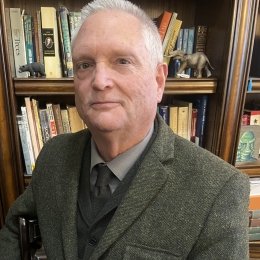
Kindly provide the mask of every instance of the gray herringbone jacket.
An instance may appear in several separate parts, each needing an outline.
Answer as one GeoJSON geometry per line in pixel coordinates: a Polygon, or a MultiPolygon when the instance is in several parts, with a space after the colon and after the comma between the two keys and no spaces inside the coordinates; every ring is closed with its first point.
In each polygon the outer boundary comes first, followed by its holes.
{"type": "MultiPolygon", "coordinates": [[[[152,259],[156,260],[179,259],[197,259],[201,260],[222,259],[248,259],[248,239],[247,235],[249,183],[248,178],[231,166],[210,153],[173,134],[161,119],[157,118],[159,126],[157,137],[145,157],[129,189],[108,226],[104,235],[95,249],[91,259],[108,259],[115,260],[124,259],[131,260],[152,259]]],[[[77,239],[76,224],[78,184],[82,155],[86,141],[90,136],[89,131],[82,131],[78,133],[62,135],[54,138],[45,145],[38,159],[31,184],[27,190],[18,199],[10,210],[6,222],[6,226],[0,231],[0,258],[9,260],[20,259],[17,238],[18,231],[16,217],[21,214],[38,215],[44,245],[49,260],[77,260],[77,239]]]]}

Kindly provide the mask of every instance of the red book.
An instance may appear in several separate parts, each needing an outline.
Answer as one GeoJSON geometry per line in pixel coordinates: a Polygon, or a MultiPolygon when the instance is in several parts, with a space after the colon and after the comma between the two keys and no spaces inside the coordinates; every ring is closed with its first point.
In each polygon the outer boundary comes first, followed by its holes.
{"type": "Polygon", "coordinates": [[[167,11],[164,11],[158,18],[158,30],[162,40],[162,42],[164,38],[169,24],[171,19],[172,13],[167,11]]]}

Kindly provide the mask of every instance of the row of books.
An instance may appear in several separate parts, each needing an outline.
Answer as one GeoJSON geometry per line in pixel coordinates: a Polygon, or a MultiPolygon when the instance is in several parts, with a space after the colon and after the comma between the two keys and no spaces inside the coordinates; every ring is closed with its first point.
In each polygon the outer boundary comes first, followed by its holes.
{"type": "Polygon", "coordinates": [[[12,76],[15,77],[21,78],[30,76],[28,72],[21,72],[20,67],[24,65],[35,62],[39,62],[45,65],[46,78],[73,77],[73,69],[71,51],[71,35],[73,31],[77,26],[80,20],[80,12],[69,12],[67,8],[63,6],[60,6],[57,11],[54,7],[41,7],[41,9],[32,14],[18,8],[6,8],[5,12],[7,28],[7,34],[9,46],[9,54],[12,72],[12,76]]]}
{"type": "Polygon", "coordinates": [[[195,98],[191,101],[182,101],[174,99],[168,97],[167,105],[160,104],[158,107],[158,112],[169,126],[170,126],[174,133],[203,147],[204,134],[206,121],[206,115],[208,99],[207,95],[203,95],[195,98]]]}
{"type": "Polygon", "coordinates": [[[249,241],[253,241],[260,240],[260,178],[258,177],[251,177],[250,180],[250,195],[249,214],[249,241]]]}
{"type": "MultiPolygon", "coordinates": [[[[180,65],[180,61],[174,61],[170,60],[169,55],[172,50],[181,50],[187,54],[191,54],[195,52],[206,52],[206,44],[208,29],[207,25],[201,25],[189,27],[181,28],[183,21],[177,18],[178,14],[175,12],[168,11],[164,11],[158,18],[154,19],[159,31],[162,41],[163,46],[164,60],[169,66],[169,76],[174,77],[180,65]]],[[[193,71],[190,69],[184,72],[190,76],[194,76],[193,71]]]]}
{"type": "Polygon", "coordinates": [[[39,103],[36,99],[31,99],[28,97],[24,98],[25,105],[21,107],[21,114],[16,116],[24,159],[26,168],[26,172],[28,175],[32,174],[35,162],[41,149],[46,142],[53,137],[59,134],[70,133],[77,132],[87,127],[79,116],[77,110],[75,106],[66,106],[66,108],[61,108],[60,104],[47,103],[43,107],[39,107],[39,103]]]}

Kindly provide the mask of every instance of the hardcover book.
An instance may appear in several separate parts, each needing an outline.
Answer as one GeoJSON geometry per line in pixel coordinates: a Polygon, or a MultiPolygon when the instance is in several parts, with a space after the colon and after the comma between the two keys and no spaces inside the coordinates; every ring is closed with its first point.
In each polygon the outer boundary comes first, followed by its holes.
{"type": "Polygon", "coordinates": [[[16,77],[21,78],[26,78],[30,75],[29,74],[28,72],[20,72],[20,66],[24,66],[27,62],[26,58],[25,43],[24,35],[23,20],[23,16],[22,16],[20,8],[10,8],[10,17],[12,41],[13,45],[13,50],[15,66],[16,77]]]}
{"type": "Polygon", "coordinates": [[[58,29],[57,24],[57,20],[56,9],[53,7],[41,7],[41,13],[42,35],[42,40],[43,52],[45,68],[46,78],[61,78],[62,76],[61,69],[61,65],[59,53],[58,29]]]}

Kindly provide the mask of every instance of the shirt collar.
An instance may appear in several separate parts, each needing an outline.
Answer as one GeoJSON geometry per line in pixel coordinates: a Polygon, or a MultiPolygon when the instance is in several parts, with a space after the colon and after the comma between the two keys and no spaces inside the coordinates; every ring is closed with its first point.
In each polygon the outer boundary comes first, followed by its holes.
{"type": "Polygon", "coordinates": [[[123,153],[119,155],[112,160],[108,162],[106,162],[102,159],[97,150],[95,143],[93,139],[91,139],[91,166],[90,171],[91,173],[93,168],[96,164],[101,163],[106,163],[107,165],[120,181],[122,181],[125,176],[130,169],[142,153],[143,152],[151,137],[154,129],[154,126],[152,126],[143,140],[123,153]]]}

